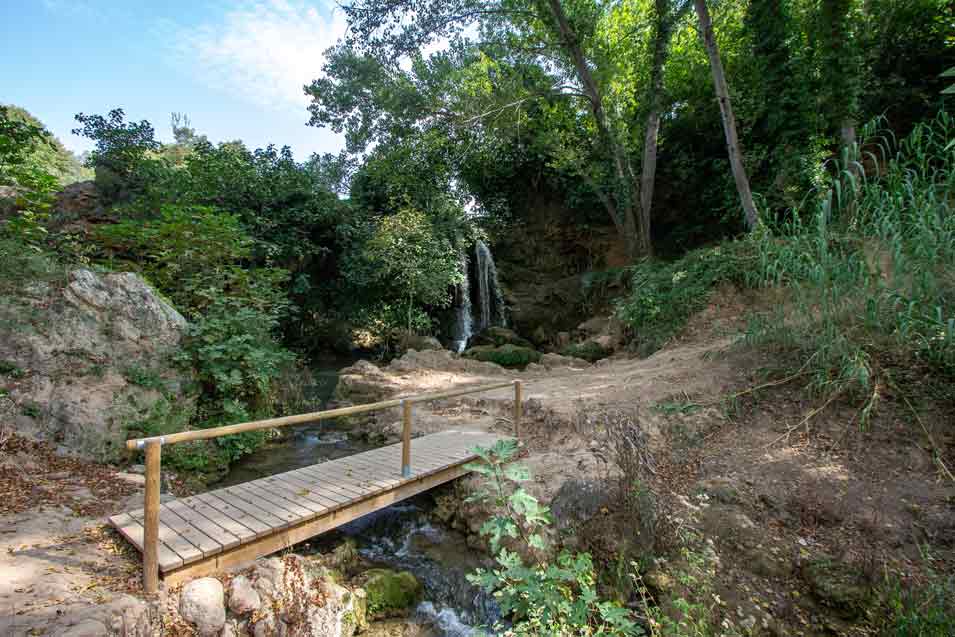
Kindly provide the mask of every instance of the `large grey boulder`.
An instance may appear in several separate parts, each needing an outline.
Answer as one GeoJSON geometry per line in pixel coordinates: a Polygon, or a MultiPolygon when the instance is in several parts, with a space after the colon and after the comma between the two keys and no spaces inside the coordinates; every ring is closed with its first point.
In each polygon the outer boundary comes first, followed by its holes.
{"type": "Polygon", "coordinates": [[[223,586],[218,579],[208,577],[191,581],[183,587],[180,597],[179,612],[184,619],[195,625],[200,637],[210,637],[219,633],[225,625],[226,615],[223,586]]]}
{"type": "Polygon", "coordinates": [[[5,407],[0,404],[0,416],[23,434],[47,438],[76,453],[102,461],[115,461],[123,454],[123,442],[129,434],[159,427],[182,429],[189,421],[194,411],[191,376],[173,364],[172,357],[177,350],[187,321],[138,276],[131,273],[100,274],[88,269],[76,269],[63,280],[25,286],[21,291],[0,298],[0,386],[8,391],[5,407]]]}

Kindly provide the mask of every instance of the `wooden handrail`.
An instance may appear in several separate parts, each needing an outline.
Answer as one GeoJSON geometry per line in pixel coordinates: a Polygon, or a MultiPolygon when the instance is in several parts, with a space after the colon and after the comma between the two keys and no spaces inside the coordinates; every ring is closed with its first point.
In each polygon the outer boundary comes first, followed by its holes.
{"type": "Polygon", "coordinates": [[[522,408],[522,381],[516,380],[480,386],[455,389],[441,392],[304,414],[274,418],[212,428],[178,432],[166,435],[127,440],[126,445],[128,449],[146,449],[146,485],[144,499],[143,583],[145,593],[151,595],[158,592],[159,582],[158,557],[161,457],[161,447],[166,444],[216,438],[251,431],[313,422],[402,406],[402,477],[411,478],[411,465],[410,450],[413,404],[478,393],[514,386],[514,404],[513,419],[514,435],[518,438],[522,408]]]}
{"type": "Polygon", "coordinates": [[[273,418],[205,429],[192,430],[151,437],[126,440],[126,447],[131,450],[144,448],[147,443],[154,440],[166,444],[216,438],[251,431],[307,423],[370,412],[400,406],[405,402],[412,404],[483,392],[513,386],[516,380],[493,384],[397,399],[303,414],[273,418]]]}

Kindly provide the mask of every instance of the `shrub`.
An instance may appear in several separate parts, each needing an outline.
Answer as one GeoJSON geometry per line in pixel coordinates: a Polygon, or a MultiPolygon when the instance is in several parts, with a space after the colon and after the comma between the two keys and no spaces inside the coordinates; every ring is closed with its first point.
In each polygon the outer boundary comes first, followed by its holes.
{"type": "Polygon", "coordinates": [[[616,314],[639,340],[643,351],[649,353],[658,349],[683,328],[692,315],[706,307],[712,290],[722,283],[747,284],[747,272],[755,263],[755,253],[751,240],[729,241],[718,246],[699,249],[689,252],[680,259],[670,262],[647,260],[632,268],[631,293],[617,303],[616,314]]]}
{"type": "Polygon", "coordinates": [[[594,341],[588,341],[583,343],[573,344],[567,346],[560,351],[561,355],[583,359],[593,363],[610,355],[610,352],[594,341]]]}
{"type": "Polygon", "coordinates": [[[463,356],[476,360],[495,363],[504,367],[518,367],[522,368],[533,362],[539,362],[542,354],[531,348],[508,344],[497,347],[491,346],[481,346],[473,347],[465,351],[463,356]]]}
{"type": "Polygon", "coordinates": [[[511,463],[519,449],[515,440],[500,440],[492,448],[476,448],[480,461],[467,466],[484,477],[486,489],[471,498],[491,505],[495,513],[481,528],[480,533],[488,539],[498,565],[491,570],[479,569],[467,579],[494,594],[504,614],[513,620],[513,625],[505,631],[503,625],[494,625],[495,634],[541,637],[572,635],[604,635],[608,637],[624,637],[644,634],[631,612],[615,603],[601,599],[596,590],[596,576],[590,554],[561,551],[552,561],[545,557],[552,549],[546,537],[550,520],[547,509],[518,484],[531,479],[527,469],[511,463]],[[505,541],[517,546],[513,549],[503,547],[505,541]],[[528,564],[523,554],[531,556],[528,564]]]}

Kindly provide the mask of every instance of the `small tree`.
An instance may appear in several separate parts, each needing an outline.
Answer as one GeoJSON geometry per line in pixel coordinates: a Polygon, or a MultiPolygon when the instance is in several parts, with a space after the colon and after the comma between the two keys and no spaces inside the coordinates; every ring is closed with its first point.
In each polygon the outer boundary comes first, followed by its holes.
{"type": "Polygon", "coordinates": [[[87,165],[97,170],[97,184],[108,196],[116,196],[131,186],[137,169],[150,152],[158,150],[161,145],[154,137],[154,129],[148,121],[132,122],[125,122],[125,112],[121,109],[112,109],[107,116],[78,114],[74,117],[83,127],[72,129],[72,133],[94,140],[97,144],[87,159],[87,165]]]}
{"type": "Polygon", "coordinates": [[[383,217],[379,222],[374,235],[366,246],[365,257],[377,266],[379,280],[398,288],[399,296],[407,299],[408,330],[412,329],[413,308],[416,302],[438,307],[446,307],[451,299],[449,291],[452,286],[461,281],[462,277],[459,266],[459,257],[448,240],[438,235],[428,217],[420,210],[407,206],[394,215],[383,217]]]}

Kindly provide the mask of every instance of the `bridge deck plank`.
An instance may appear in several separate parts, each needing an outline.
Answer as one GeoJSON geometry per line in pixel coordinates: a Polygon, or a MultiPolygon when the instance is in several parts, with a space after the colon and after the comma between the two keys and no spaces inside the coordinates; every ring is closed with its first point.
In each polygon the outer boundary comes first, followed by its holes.
{"type": "MultiPolygon", "coordinates": [[[[161,572],[180,573],[193,564],[214,564],[218,556],[243,551],[253,555],[255,543],[273,546],[278,544],[265,539],[285,533],[300,537],[303,524],[325,529],[333,528],[358,515],[387,505],[417,491],[412,486],[420,480],[427,479],[427,488],[462,472],[456,467],[475,458],[471,450],[477,445],[489,446],[499,438],[495,435],[472,432],[442,432],[412,439],[411,478],[401,476],[401,443],[334,460],[164,503],[160,506],[160,536],[159,559],[161,572]]],[[[143,510],[139,509],[114,516],[109,520],[138,550],[143,550],[143,510]]]]}

